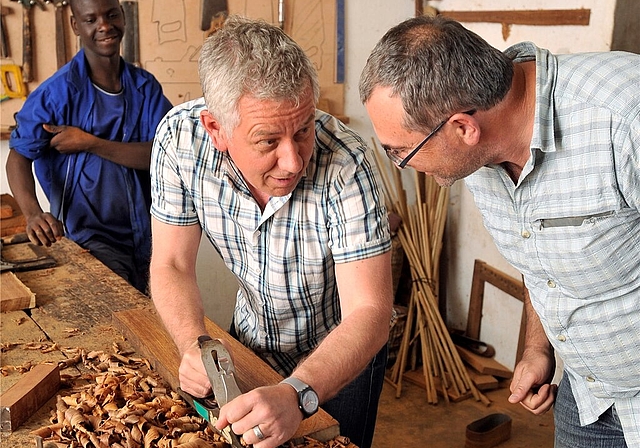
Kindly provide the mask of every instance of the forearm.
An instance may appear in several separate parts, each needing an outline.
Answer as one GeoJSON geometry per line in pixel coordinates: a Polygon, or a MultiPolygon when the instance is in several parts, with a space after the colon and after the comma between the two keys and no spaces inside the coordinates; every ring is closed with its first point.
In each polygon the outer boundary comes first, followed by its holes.
{"type": "Polygon", "coordinates": [[[149,170],[152,142],[115,142],[97,138],[94,144],[87,150],[103,158],[130,168],[144,170],[149,170]]]}
{"type": "Polygon", "coordinates": [[[539,317],[532,305],[528,290],[525,287],[525,295],[524,308],[526,317],[525,338],[525,342],[524,347],[525,351],[530,350],[549,352],[553,353],[553,348],[549,342],[539,317]]]}
{"type": "Polygon", "coordinates": [[[6,167],[7,179],[12,193],[24,216],[28,219],[32,216],[42,213],[43,211],[38,201],[36,193],[35,182],[32,170],[32,162],[13,150],[11,150],[8,156],[6,167]]]}
{"type": "Polygon", "coordinates": [[[206,333],[204,325],[204,311],[201,297],[194,275],[182,272],[174,267],[156,267],[152,262],[150,280],[151,297],[158,313],[166,328],[182,355],[199,335],[206,333]]]}
{"type": "Polygon", "coordinates": [[[152,254],[150,266],[150,287],[152,300],[167,330],[176,344],[182,355],[200,334],[205,333],[203,304],[197,283],[195,268],[201,233],[199,225],[183,226],[168,225],[152,218],[152,254]]]}

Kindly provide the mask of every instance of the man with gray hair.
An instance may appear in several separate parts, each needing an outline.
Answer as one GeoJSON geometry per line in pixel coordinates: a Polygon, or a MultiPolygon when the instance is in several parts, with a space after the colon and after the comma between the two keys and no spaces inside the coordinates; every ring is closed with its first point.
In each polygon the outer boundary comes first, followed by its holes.
{"type": "Polygon", "coordinates": [[[528,292],[525,303],[527,315],[525,351],[514,371],[509,402],[519,403],[537,415],[555,406],[556,448],[590,447],[613,448],[640,446],[640,56],[625,52],[555,55],[526,41],[501,52],[452,19],[423,17],[410,19],[389,30],[373,50],[361,75],[360,94],[385,152],[400,169],[409,166],[433,176],[443,186],[464,178],[483,216],[484,223],[503,256],[522,272],[528,292]],[[555,369],[554,349],[563,361],[564,375],[559,385],[551,384],[555,369]]]}
{"type": "Polygon", "coordinates": [[[180,384],[185,391],[200,397],[211,391],[197,344],[198,337],[206,334],[202,300],[195,278],[196,258],[203,230],[237,280],[239,288],[230,332],[287,378],[281,384],[251,390],[222,407],[216,427],[228,426],[256,448],[273,448],[289,440],[303,419],[315,413],[318,403],[340,423],[341,432],[360,447],[370,447],[386,361],[386,345],[393,301],[390,260],[390,237],[387,218],[370,153],[362,139],[332,116],[315,109],[319,94],[318,74],[301,48],[278,28],[261,21],[230,17],[222,28],[205,41],[198,65],[204,97],[171,109],[159,126],[152,152],[152,227],[151,294],[158,312],[181,353],[180,384]]]}

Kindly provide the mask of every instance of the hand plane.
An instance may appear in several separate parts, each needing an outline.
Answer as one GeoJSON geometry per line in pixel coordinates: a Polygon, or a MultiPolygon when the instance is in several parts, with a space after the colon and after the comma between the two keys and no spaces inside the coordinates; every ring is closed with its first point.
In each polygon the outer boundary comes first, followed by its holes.
{"type": "Polygon", "coordinates": [[[235,369],[229,352],[220,340],[205,335],[198,338],[198,343],[201,350],[202,360],[213,391],[212,395],[202,398],[195,397],[178,388],[178,392],[196,411],[202,417],[209,422],[210,426],[224,438],[225,442],[235,448],[242,448],[246,446],[241,441],[239,436],[234,433],[229,426],[220,431],[213,427],[219,416],[220,408],[241,394],[240,390],[235,380],[235,369]]]}

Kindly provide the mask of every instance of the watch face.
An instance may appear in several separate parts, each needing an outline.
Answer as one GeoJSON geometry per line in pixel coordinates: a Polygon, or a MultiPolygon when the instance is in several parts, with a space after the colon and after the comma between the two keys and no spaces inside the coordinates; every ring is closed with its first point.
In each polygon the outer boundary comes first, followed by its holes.
{"type": "Polygon", "coordinates": [[[318,408],[319,402],[317,394],[312,390],[306,390],[302,398],[302,402],[301,404],[305,412],[309,414],[312,414],[316,412],[318,408]]]}

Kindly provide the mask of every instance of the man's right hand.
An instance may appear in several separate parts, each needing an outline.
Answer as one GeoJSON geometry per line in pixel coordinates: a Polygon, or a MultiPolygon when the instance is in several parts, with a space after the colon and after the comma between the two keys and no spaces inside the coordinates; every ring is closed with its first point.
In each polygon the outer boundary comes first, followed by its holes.
{"type": "Polygon", "coordinates": [[[201,398],[210,395],[212,391],[209,379],[202,360],[201,351],[197,340],[187,348],[182,357],[179,369],[179,379],[181,389],[194,396],[201,398]]]}
{"type": "Polygon", "coordinates": [[[34,215],[27,218],[26,231],[27,235],[32,243],[38,245],[43,245],[48,247],[52,244],[61,239],[64,235],[64,229],[62,223],[50,213],[46,212],[42,212],[34,215]]]}

